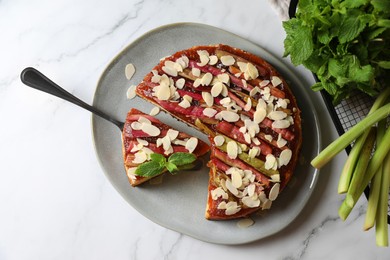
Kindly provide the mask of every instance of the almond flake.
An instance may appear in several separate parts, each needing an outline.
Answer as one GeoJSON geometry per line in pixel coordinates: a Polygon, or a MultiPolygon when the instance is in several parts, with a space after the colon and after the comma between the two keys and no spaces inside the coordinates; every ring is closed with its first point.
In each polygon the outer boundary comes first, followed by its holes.
{"type": "Polygon", "coordinates": [[[262,210],[270,209],[272,204],[272,201],[268,199],[267,199],[263,202],[262,206],[262,210]]]}
{"type": "Polygon", "coordinates": [[[252,97],[255,95],[260,92],[260,88],[258,87],[254,87],[254,88],[250,90],[249,95],[252,97]]]}
{"type": "Polygon", "coordinates": [[[254,200],[250,197],[246,196],[247,197],[243,197],[242,200],[243,204],[250,208],[255,208],[260,206],[260,200],[258,199],[254,200]]]}
{"type": "Polygon", "coordinates": [[[229,74],[225,73],[224,73],[217,75],[217,77],[222,83],[229,84],[230,79],[229,74]]]}
{"type": "Polygon", "coordinates": [[[188,95],[184,95],[183,98],[184,99],[188,101],[188,102],[192,102],[193,97],[192,99],[192,97],[188,95]]]}
{"type": "Polygon", "coordinates": [[[230,97],[226,97],[220,100],[220,104],[224,106],[225,107],[230,105],[231,103],[232,102],[230,97]]]}
{"type": "Polygon", "coordinates": [[[128,80],[130,80],[133,76],[135,72],[135,68],[133,64],[130,63],[126,65],[125,70],[125,75],[128,80]]]}
{"type": "Polygon", "coordinates": [[[191,107],[191,104],[187,99],[183,99],[178,105],[183,108],[187,108],[191,107]]]}
{"type": "Polygon", "coordinates": [[[170,149],[171,145],[171,141],[169,137],[170,136],[166,136],[162,138],[161,137],[162,144],[164,151],[168,151],[170,149]]]}
{"type": "Polygon", "coordinates": [[[270,82],[269,80],[265,80],[261,81],[259,85],[260,87],[264,87],[268,85],[270,82]]]}
{"type": "Polygon", "coordinates": [[[187,142],[183,140],[176,139],[171,142],[176,145],[185,146],[187,142]]]}
{"type": "Polygon", "coordinates": [[[280,182],[280,174],[275,174],[271,175],[271,180],[274,182],[280,182]]]}
{"type": "Polygon", "coordinates": [[[136,139],[139,144],[143,146],[141,147],[145,146],[148,146],[149,145],[148,141],[138,138],[136,139]]]}
{"type": "Polygon", "coordinates": [[[209,57],[207,53],[207,55],[203,52],[200,54],[199,55],[200,62],[198,63],[197,64],[197,65],[202,67],[208,64],[209,62],[209,57]]]}
{"type": "Polygon", "coordinates": [[[209,107],[213,106],[214,100],[213,96],[208,92],[202,92],[202,97],[208,107],[209,107]]]}
{"type": "Polygon", "coordinates": [[[192,68],[191,72],[195,77],[199,77],[201,73],[200,69],[198,68],[192,68]]]}
{"type": "Polygon", "coordinates": [[[153,116],[157,115],[160,111],[160,108],[158,107],[153,107],[149,114],[149,115],[153,116]]]}
{"type": "Polygon", "coordinates": [[[254,147],[250,149],[248,154],[250,158],[254,158],[260,154],[260,148],[258,147],[254,147]]]}
{"type": "Polygon", "coordinates": [[[216,85],[215,83],[211,89],[211,94],[213,97],[217,97],[222,91],[223,87],[223,83],[221,82],[217,82],[216,85]]]}
{"type": "Polygon", "coordinates": [[[220,135],[216,135],[218,136],[215,136],[213,140],[214,140],[215,145],[218,147],[224,144],[225,140],[226,139],[222,136],[220,135]]]}
{"type": "Polygon", "coordinates": [[[132,168],[128,168],[127,172],[127,176],[132,179],[135,180],[136,180],[136,176],[135,172],[137,168],[138,167],[130,167],[132,168]]]}
{"type": "Polygon", "coordinates": [[[272,128],[283,129],[288,128],[290,125],[290,121],[286,120],[277,120],[272,123],[272,128]]]}
{"type": "Polygon", "coordinates": [[[238,191],[236,187],[234,187],[230,179],[226,179],[225,183],[227,190],[231,192],[232,194],[236,196],[238,195],[238,191]]]}
{"type": "Polygon", "coordinates": [[[181,57],[176,60],[177,65],[178,63],[183,70],[185,68],[188,67],[188,64],[184,61],[185,60],[181,57]]]}
{"type": "Polygon", "coordinates": [[[141,128],[141,130],[150,136],[157,136],[161,134],[160,129],[155,126],[150,124],[142,123],[141,128]]]}
{"type": "Polygon", "coordinates": [[[256,111],[258,109],[262,109],[267,110],[267,105],[266,103],[263,99],[259,99],[256,107],[256,111]]]}
{"type": "Polygon", "coordinates": [[[161,80],[161,76],[157,74],[156,74],[152,76],[151,81],[154,83],[159,83],[161,80]]]}
{"type": "Polygon", "coordinates": [[[211,65],[215,65],[218,61],[218,57],[216,55],[213,55],[209,56],[209,64],[211,65]]]}
{"type": "Polygon", "coordinates": [[[213,78],[213,75],[212,74],[208,72],[209,73],[204,74],[202,78],[201,79],[201,85],[206,86],[210,85],[211,82],[213,78]]]}
{"type": "Polygon", "coordinates": [[[282,83],[281,79],[280,78],[276,76],[272,76],[271,81],[272,85],[275,87],[282,83]]]}
{"type": "Polygon", "coordinates": [[[131,85],[128,89],[126,93],[127,99],[133,99],[136,95],[136,87],[135,85],[131,85]]]}
{"type": "Polygon", "coordinates": [[[224,201],[222,201],[218,204],[217,208],[222,210],[226,210],[226,202],[224,201]]]}
{"type": "Polygon", "coordinates": [[[278,183],[277,183],[273,185],[269,193],[269,200],[274,201],[278,196],[280,188],[280,184],[278,183]]]}
{"type": "MultiPolygon", "coordinates": [[[[167,66],[167,62],[168,62],[170,61],[166,61],[165,64],[166,65],[162,67],[162,70],[167,74],[174,77],[177,77],[178,73],[178,72],[173,66],[174,63],[171,61],[173,63],[172,66],[167,66]]],[[[170,64],[169,62],[168,64],[170,64]]]]}
{"type": "Polygon", "coordinates": [[[175,85],[178,89],[182,89],[183,88],[185,83],[185,79],[183,78],[181,78],[177,80],[175,84],[175,85]]]}
{"type": "Polygon", "coordinates": [[[247,81],[244,79],[241,80],[241,81],[245,89],[247,89],[248,88],[247,81]]]}
{"type": "Polygon", "coordinates": [[[196,88],[201,85],[201,80],[202,79],[199,78],[195,79],[195,80],[193,84],[194,87],[196,88]]]}
{"type": "Polygon", "coordinates": [[[247,189],[248,193],[248,196],[251,197],[254,195],[256,187],[256,185],[252,183],[253,184],[248,185],[247,189]]]}
{"type": "Polygon", "coordinates": [[[242,178],[239,172],[237,171],[233,171],[231,176],[232,178],[232,184],[236,189],[237,187],[237,189],[241,187],[242,183],[242,178]]]}
{"type": "Polygon", "coordinates": [[[245,142],[249,144],[251,143],[251,135],[249,133],[245,133],[243,134],[244,136],[245,142]]]}
{"type": "Polygon", "coordinates": [[[173,65],[173,68],[178,72],[183,72],[183,68],[181,64],[177,62],[176,61],[173,65]]]}
{"type": "Polygon", "coordinates": [[[212,199],[215,200],[216,200],[220,197],[222,197],[224,199],[228,199],[228,194],[220,187],[217,188],[213,190],[211,190],[212,199]]]}
{"type": "Polygon", "coordinates": [[[252,102],[251,98],[248,98],[247,101],[246,105],[244,106],[244,110],[247,111],[251,110],[252,106],[252,102]]]}
{"type": "Polygon", "coordinates": [[[240,211],[241,209],[237,204],[237,202],[233,202],[231,201],[227,203],[226,206],[225,214],[228,215],[233,215],[240,211]]]}
{"type": "Polygon", "coordinates": [[[286,118],[287,116],[287,114],[285,112],[281,111],[270,111],[272,112],[268,113],[267,117],[271,119],[272,120],[281,120],[286,118]]]}
{"type": "Polygon", "coordinates": [[[171,141],[175,140],[178,136],[179,135],[179,131],[172,129],[168,129],[166,136],[168,136],[171,141]]]}
{"type": "Polygon", "coordinates": [[[223,120],[227,121],[228,122],[237,122],[240,118],[240,117],[237,113],[230,111],[226,111],[224,110],[219,113],[223,120]]]}
{"type": "Polygon", "coordinates": [[[191,137],[186,143],[185,148],[189,151],[187,152],[192,153],[196,148],[198,144],[198,139],[194,137],[191,137]]]}
{"type": "Polygon", "coordinates": [[[247,70],[247,63],[238,61],[237,64],[237,65],[239,68],[241,72],[246,72],[247,70]]]}
{"type": "Polygon", "coordinates": [[[252,142],[256,145],[260,145],[261,144],[257,137],[253,137],[255,138],[252,138],[252,142]]]}
{"type": "Polygon", "coordinates": [[[249,218],[245,218],[243,219],[242,219],[237,222],[237,226],[240,228],[247,228],[253,225],[254,223],[255,222],[251,219],[249,218]]]}
{"type": "Polygon", "coordinates": [[[133,155],[135,155],[135,156],[134,160],[132,162],[136,164],[140,164],[146,161],[147,160],[147,156],[145,152],[141,151],[139,151],[133,155]]]}
{"type": "Polygon", "coordinates": [[[272,142],[273,138],[272,139],[272,135],[264,135],[264,137],[268,142],[272,142]]]}
{"type": "Polygon", "coordinates": [[[281,134],[278,135],[277,143],[276,143],[278,147],[279,148],[284,147],[287,143],[287,141],[281,137],[281,134]]]}
{"type": "Polygon", "coordinates": [[[234,65],[235,61],[235,60],[232,56],[228,55],[226,56],[222,56],[220,59],[223,65],[228,66],[234,65]]]}
{"type": "Polygon", "coordinates": [[[265,169],[270,170],[268,169],[272,169],[277,162],[275,156],[271,154],[269,154],[266,156],[266,160],[264,165],[265,169]]]}
{"type": "Polygon", "coordinates": [[[204,115],[211,118],[214,117],[217,112],[217,110],[216,110],[208,107],[204,109],[203,112],[204,115]]]}
{"type": "Polygon", "coordinates": [[[257,108],[254,114],[254,122],[257,124],[261,123],[265,118],[266,116],[266,110],[262,108],[257,108]]]}
{"type": "Polygon", "coordinates": [[[286,165],[290,162],[292,155],[292,151],[289,149],[284,149],[280,154],[279,158],[279,162],[280,166],[286,165]]]}
{"type": "Polygon", "coordinates": [[[133,130],[141,130],[141,128],[142,124],[136,121],[135,121],[130,124],[132,125],[130,125],[133,130]]]}
{"type": "Polygon", "coordinates": [[[171,96],[170,89],[169,85],[167,85],[163,84],[158,86],[154,89],[156,90],[155,93],[156,97],[160,100],[168,100],[170,97],[171,96]]]}
{"type": "Polygon", "coordinates": [[[226,85],[224,83],[223,85],[223,89],[222,87],[221,95],[225,97],[228,96],[228,90],[226,85]]]}
{"type": "Polygon", "coordinates": [[[234,141],[229,141],[227,144],[227,153],[229,157],[229,158],[233,159],[237,158],[238,152],[238,147],[236,142],[234,141]]]}
{"type": "Polygon", "coordinates": [[[259,75],[257,68],[253,65],[253,64],[249,63],[248,62],[246,71],[249,77],[249,79],[256,79],[259,75]]]}
{"type": "Polygon", "coordinates": [[[283,99],[279,98],[276,103],[276,107],[280,107],[286,109],[287,107],[287,103],[286,99],[283,99]]]}

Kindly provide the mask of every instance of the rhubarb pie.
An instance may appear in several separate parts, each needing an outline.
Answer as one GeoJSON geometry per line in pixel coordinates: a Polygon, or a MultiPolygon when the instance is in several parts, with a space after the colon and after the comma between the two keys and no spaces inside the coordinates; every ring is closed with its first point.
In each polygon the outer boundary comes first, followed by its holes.
{"type": "Polygon", "coordinates": [[[198,157],[203,155],[209,151],[209,146],[202,141],[185,133],[179,131],[163,123],[159,120],[138,110],[133,108],[128,112],[122,135],[123,141],[123,154],[125,167],[129,181],[132,186],[136,186],[150,179],[152,177],[146,177],[135,174],[137,167],[151,159],[150,155],[154,153],[160,154],[166,157],[174,153],[191,153],[198,157]]]}
{"type": "MultiPolygon", "coordinates": [[[[159,107],[178,119],[208,135],[211,143],[211,157],[208,164],[210,168],[206,219],[230,219],[246,216],[260,209],[268,209],[289,181],[296,165],[302,140],[300,111],[293,95],[287,83],[271,65],[259,57],[242,50],[225,45],[199,46],[178,52],[161,60],[136,88],[137,95],[159,107]]],[[[128,160],[130,164],[135,160],[130,153],[128,160]]],[[[128,143],[125,148],[132,150],[134,145],[128,143]]],[[[129,122],[139,119],[129,119],[131,112],[128,117],[129,122]]]]}

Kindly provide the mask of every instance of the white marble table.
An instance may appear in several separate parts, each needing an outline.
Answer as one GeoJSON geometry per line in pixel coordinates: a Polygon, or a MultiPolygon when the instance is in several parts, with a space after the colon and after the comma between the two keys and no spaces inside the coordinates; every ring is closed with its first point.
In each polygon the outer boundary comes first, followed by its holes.
{"type": "MultiPolygon", "coordinates": [[[[337,211],[343,196],[337,195],[336,189],[339,173],[346,154],[341,154],[330,164],[321,171],[319,183],[314,194],[299,218],[283,231],[270,237],[247,245],[231,246],[209,244],[161,227],[145,218],[125,202],[107,180],[96,159],[91,135],[90,114],[69,103],[23,86],[18,77],[24,67],[33,66],[39,69],[76,95],[88,102],[92,101],[96,84],[100,74],[108,63],[121,49],[146,32],[161,25],[178,22],[199,22],[219,27],[249,39],[279,57],[283,55],[284,32],[279,18],[267,2],[254,0],[240,1],[224,0],[172,1],[132,0],[91,1],[61,0],[14,1],[2,0],[0,4],[0,28],[1,36],[0,63],[0,113],[2,121],[0,135],[0,259],[212,259],[224,257],[224,259],[346,259],[390,259],[390,249],[376,248],[374,231],[362,232],[366,200],[362,198],[348,220],[344,223],[338,218],[337,211]]],[[[320,96],[308,90],[317,107],[323,133],[323,141],[326,145],[337,136],[320,96]]],[[[312,75],[301,67],[295,68],[289,63],[289,59],[282,59],[308,86],[313,83],[312,75]]]]}

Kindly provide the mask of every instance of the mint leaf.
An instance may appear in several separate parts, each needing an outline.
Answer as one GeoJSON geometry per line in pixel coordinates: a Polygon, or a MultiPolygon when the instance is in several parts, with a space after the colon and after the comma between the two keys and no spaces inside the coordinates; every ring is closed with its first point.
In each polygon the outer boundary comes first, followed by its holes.
{"type": "Polygon", "coordinates": [[[166,159],[163,155],[157,153],[154,153],[150,154],[150,156],[151,160],[160,164],[161,165],[165,165],[166,159]]]}
{"type": "Polygon", "coordinates": [[[196,160],[196,156],[194,154],[190,153],[180,152],[178,152],[173,154],[168,158],[168,162],[171,163],[175,164],[176,166],[180,166],[192,163],[193,162],[196,160]]]}
{"type": "Polygon", "coordinates": [[[316,82],[315,84],[311,86],[311,89],[314,91],[319,91],[323,89],[323,86],[321,82],[316,82]]]}
{"type": "Polygon", "coordinates": [[[160,174],[164,172],[165,168],[165,165],[161,165],[159,162],[155,161],[147,161],[149,162],[145,162],[138,166],[135,172],[136,175],[144,177],[152,177],[160,174]]]}
{"type": "Polygon", "coordinates": [[[347,69],[347,68],[344,63],[340,60],[334,58],[330,58],[328,64],[328,70],[331,76],[332,75],[334,77],[342,77],[346,75],[347,69]]]}
{"type": "Polygon", "coordinates": [[[353,57],[353,62],[349,63],[348,74],[349,78],[354,81],[357,82],[369,82],[373,79],[374,75],[374,70],[372,66],[370,65],[360,66],[360,62],[356,56],[353,57]]]}
{"type": "Polygon", "coordinates": [[[338,37],[341,44],[345,43],[354,39],[363,31],[367,24],[366,20],[365,19],[361,19],[359,16],[363,15],[363,13],[356,10],[355,10],[348,12],[345,16],[340,26],[339,32],[339,36],[338,37]]]}
{"type": "Polygon", "coordinates": [[[341,3],[341,6],[348,8],[355,8],[368,4],[368,2],[371,0],[345,0],[345,1],[341,3]]]}
{"type": "Polygon", "coordinates": [[[383,68],[386,69],[390,69],[390,61],[379,61],[378,64],[378,66],[383,68]]]}
{"type": "Polygon", "coordinates": [[[178,168],[174,163],[168,162],[167,161],[166,165],[165,165],[169,172],[172,173],[179,170],[178,169],[178,168]]]}
{"type": "Polygon", "coordinates": [[[379,12],[390,13],[390,1],[382,0],[372,0],[371,3],[374,7],[375,11],[379,12]]]}

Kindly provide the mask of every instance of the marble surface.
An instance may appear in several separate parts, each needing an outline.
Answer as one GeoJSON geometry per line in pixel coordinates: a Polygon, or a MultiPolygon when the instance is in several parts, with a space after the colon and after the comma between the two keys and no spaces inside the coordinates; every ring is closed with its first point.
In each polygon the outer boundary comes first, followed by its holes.
{"type": "MultiPolygon", "coordinates": [[[[114,56],[127,45],[146,32],[159,26],[177,22],[195,22],[209,24],[240,35],[260,45],[275,55],[282,58],[284,33],[279,16],[267,1],[240,1],[224,0],[172,1],[132,0],[91,1],[62,0],[54,1],[0,0],[0,31],[2,35],[0,53],[0,113],[2,121],[0,132],[0,259],[213,259],[222,257],[226,259],[266,258],[271,259],[390,259],[390,249],[375,247],[375,231],[362,232],[366,201],[363,197],[347,221],[343,222],[338,218],[337,211],[343,197],[337,194],[337,183],[345,154],[341,154],[321,171],[319,184],[305,209],[293,223],[281,232],[270,237],[247,245],[231,246],[209,244],[161,227],[145,218],[125,202],[105,177],[96,158],[91,135],[90,114],[71,104],[24,86],[18,78],[24,67],[31,66],[36,67],[78,97],[91,103],[98,78],[105,67],[114,56]]],[[[323,143],[327,144],[337,136],[335,130],[319,95],[308,90],[311,97],[316,104],[323,132],[323,143]]],[[[314,82],[311,74],[302,67],[293,68],[288,59],[280,58],[309,86],[314,82]]]]}

